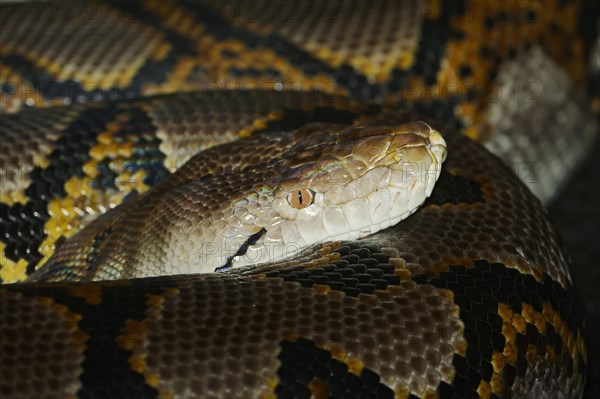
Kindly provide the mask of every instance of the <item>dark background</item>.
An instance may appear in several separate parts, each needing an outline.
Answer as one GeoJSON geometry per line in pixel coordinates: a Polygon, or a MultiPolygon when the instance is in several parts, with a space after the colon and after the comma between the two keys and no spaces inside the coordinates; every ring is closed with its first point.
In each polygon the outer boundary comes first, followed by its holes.
{"type": "Polygon", "coordinates": [[[597,140],[587,159],[577,172],[573,176],[557,198],[548,208],[550,217],[556,224],[572,262],[575,284],[584,312],[586,321],[586,332],[589,366],[587,387],[584,395],[585,399],[600,399],[600,156],[600,139],[597,140]]]}
{"type": "MultiPolygon", "coordinates": [[[[585,333],[588,352],[588,376],[584,399],[600,399],[600,393],[600,157],[600,138],[596,137],[595,145],[590,149],[587,159],[573,176],[557,198],[548,208],[550,217],[556,224],[567,251],[571,258],[575,288],[578,292],[587,324],[585,333]]],[[[596,46],[600,27],[600,2],[596,0],[585,0],[583,3],[586,9],[583,13],[580,27],[584,36],[591,40],[587,45],[596,46]]],[[[590,72],[588,90],[590,96],[598,98],[600,94],[600,68],[596,56],[592,55],[592,61],[596,60],[594,70],[590,72]]]]}

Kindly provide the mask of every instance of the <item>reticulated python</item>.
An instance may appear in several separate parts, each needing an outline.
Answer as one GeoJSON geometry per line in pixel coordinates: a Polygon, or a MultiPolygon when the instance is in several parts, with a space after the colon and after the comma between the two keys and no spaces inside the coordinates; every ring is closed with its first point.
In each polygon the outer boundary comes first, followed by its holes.
{"type": "MultiPolygon", "coordinates": [[[[399,224],[362,239],[323,241],[304,249],[291,260],[227,270],[219,274],[166,276],[90,283],[32,283],[5,285],[0,292],[0,393],[4,397],[44,398],[335,397],[429,398],[578,397],[584,385],[587,355],[567,261],[542,207],[517,176],[545,201],[550,198],[598,130],[592,108],[597,107],[581,90],[592,71],[585,66],[596,36],[589,28],[590,3],[571,1],[515,2],[453,1],[315,4],[148,2],[2,5],[0,39],[2,103],[0,158],[3,170],[0,208],[2,263],[0,277],[7,283],[31,276],[44,279],[84,279],[125,277],[126,260],[142,256],[155,260],[160,273],[182,272],[150,242],[160,236],[126,225],[147,222],[158,231],[180,229],[180,237],[189,237],[190,227],[168,225],[169,217],[152,222],[161,209],[179,212],[210,189],[193,190],[190,199],[176,195],[181,187],[196,187],[197,169],[182,170],[164,180],[197,152],[224,143],[199,158],[207,171],[225,170],[246,154],[268,155],[273,147],[252,144],[264,137],[286,138],[308,131],[374,131],[424,121],[443,134],[449,153],[435,188],[421,209],[399,224]],[[162,180],[166,198],[157,199],[156,190],[134,197],[162,180]],[[93,218],[125,200],[125,205],[92,222],[93,218]],[[133,100],[124,98],[182,91],[192,91],[133,100]],[[505,162],[498,160],[474,141],[483,143],[505,162]],[[112,217],[117,224],[93,231],[112,217]],[[70,260],[60,263],[60,251],[70,260]]],[[[265,174],[264,168],[246,176],[242,183],[255,190],[249,180],[265,174]]]]}

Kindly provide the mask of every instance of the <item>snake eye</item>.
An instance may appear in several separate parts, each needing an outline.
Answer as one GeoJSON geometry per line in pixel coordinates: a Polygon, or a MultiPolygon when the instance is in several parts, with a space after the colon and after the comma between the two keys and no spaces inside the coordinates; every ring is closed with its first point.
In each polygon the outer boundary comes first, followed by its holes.
{"type": "Polygon", "coordinates": [[[302,189],[294,191],[288,195],[288,201],[291,206],[297,209],[302,209],[307,207],[313,203],[314,201],[315,192],[310,189],[302,189]]]}

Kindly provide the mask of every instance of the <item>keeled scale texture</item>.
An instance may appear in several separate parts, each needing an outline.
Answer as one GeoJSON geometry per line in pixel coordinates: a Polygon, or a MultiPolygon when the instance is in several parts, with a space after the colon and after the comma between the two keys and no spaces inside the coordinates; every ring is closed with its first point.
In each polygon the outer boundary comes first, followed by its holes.
{"type": "Polygon", "coordinates": [[[63,305],[56,303],[49,297],[28,298],[17,294],[3,292],[0,310],[0,322],[2,326],[2,338],[0,342],[0,368],[1,372],[0,391],[3,397],[12,398],[43,397],[47,399],[73,397],[77,393],[81,362],[84,357],[84,343],[88,337],[77,328],[81,317],[63,305]]]}

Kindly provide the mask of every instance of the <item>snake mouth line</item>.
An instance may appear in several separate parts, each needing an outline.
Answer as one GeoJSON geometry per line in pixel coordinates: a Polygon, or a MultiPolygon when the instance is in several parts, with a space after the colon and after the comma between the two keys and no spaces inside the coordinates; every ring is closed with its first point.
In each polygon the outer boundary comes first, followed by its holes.
{"type": "Polygon", "coordinates": [[[228,257],[226,263],[222,266],[215,268],[215,272],[223,272],[228,270],[233,267],[233,262],[236,257],[246,255],[249,246],[256,244],[261,237],[267,232],[265,228],[263,228],[256,233],[249,236],[247,240],[240,246],[234,255],[228,257]]]}

